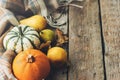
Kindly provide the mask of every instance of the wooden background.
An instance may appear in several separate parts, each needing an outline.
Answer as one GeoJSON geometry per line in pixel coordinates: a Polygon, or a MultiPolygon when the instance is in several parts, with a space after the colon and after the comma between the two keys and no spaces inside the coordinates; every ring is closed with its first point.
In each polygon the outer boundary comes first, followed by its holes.
{"type": "Polygon", "coordinates": [[[78,8],[69,6],[69,10],[68,17],[69,21],[69,25],[65,25],[68,27],[69,31],[69,49],[68,58],[71,64],[69,69],[60,70],[58,71],[54,71],[50,74],[50,78],[47,79],[50,80],[120,80],[120,37],[119,39],[120,33],[120,1],[118,0],[84,0],[83,2],[78,5],[83,5],[83,9],[78,8]]]}

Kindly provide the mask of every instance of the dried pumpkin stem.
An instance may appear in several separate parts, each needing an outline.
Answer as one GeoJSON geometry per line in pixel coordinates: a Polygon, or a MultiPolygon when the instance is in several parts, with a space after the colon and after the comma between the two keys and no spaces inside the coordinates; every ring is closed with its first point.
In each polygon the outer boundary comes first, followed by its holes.
{"type": "Polygon", "coordinates": [[[27,60],[28,63],[30,63],[34,62],[34,58],[33,55],[28,55],[27,60]]]}

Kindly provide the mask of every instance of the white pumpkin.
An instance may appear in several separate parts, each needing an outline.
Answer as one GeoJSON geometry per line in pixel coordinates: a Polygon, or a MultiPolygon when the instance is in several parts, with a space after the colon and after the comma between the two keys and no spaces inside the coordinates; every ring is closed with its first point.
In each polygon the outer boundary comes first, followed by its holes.
{"type": "Polygon", "coordinates": [[[36,31],[32,28],[28,26],[23,25],[20,25],[16,26],[9,32],[7,34],[4,38],[3,41],[3,45],[5,49],[11,49],[15,51],[17,53],[18,53],[24,50],[32,48],[38,48],[40,44],[40,38],[38,32],[36,31]]]}

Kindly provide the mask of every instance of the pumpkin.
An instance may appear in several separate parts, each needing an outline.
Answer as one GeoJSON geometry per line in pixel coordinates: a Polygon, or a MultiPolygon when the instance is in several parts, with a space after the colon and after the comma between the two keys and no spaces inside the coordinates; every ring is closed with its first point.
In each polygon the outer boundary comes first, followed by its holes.
{"type": "Polygon", "coordinates": [[[40,44],[40,38],[38,32],[32,28],[28,26],[22,25],[17,25],[19,26],[15,26],[12,30],[11,28],[11,32],[10,30],[4,38],[3,41],[3,45],[5,49],[8,49],[15,50],[16,53],[20,53],[18,52],[31,48],[38,48],[40,44]]]}
{"type": "Polygon", "coordinates": [[[14,75],[15,75],[18,80],[41,80],[46,78],[50,71],[50,64],[48,59],[46,55],[42,52],[38,50],[34,49],[29,49],[24,51],[23,51],[18,54],[15,58],[12,65],[14,75]]]}

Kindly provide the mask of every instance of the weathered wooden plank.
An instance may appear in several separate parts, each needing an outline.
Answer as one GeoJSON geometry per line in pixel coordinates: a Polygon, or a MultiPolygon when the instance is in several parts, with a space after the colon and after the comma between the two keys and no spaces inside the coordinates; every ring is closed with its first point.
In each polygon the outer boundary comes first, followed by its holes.
{"type": "MultiPolygon", "coordinates": [[[[67,80],[67,71],[66,71],[67,70],[67,67],[64,67],[64,68],[58,68],[59,69],[51,68],[51,72],[50,72],[50,75],[47,78],[46,80],[67,80]]],[[[69,22],[67,21],[68,20],[68,13],[66,12],[66,13],[64,13],[64,15],[62,15],[60,19],[57,19],[57,22],[58,24],[66,22],[67,23],[61,26],[57,26],[57,27],[54,26],[54,27],[59,29],[64,32],[64,34],[68,34],[68,23],[67,22],[69,22]]],[[[54,5],[50,7],[48,3],[50,3],[50,2],[56,2],[56,0],[45,0],[46,1],[47,7],[49,12],[52,12],[56,10],[55,7],[53,7],[53,6],[56,6],[54,5]]],[[[55,12],[54,14],[53,17],[55,17],[56,18],[56,15],[58,17],[60,16],[60,14],[56,14],[55,12]]],[[[67,44],[63,47],[66,49],[68,48],[68,45],[67,44]]],[[[66,10],[68,7],[66,7],[66,10]]],[[[56,4],[56,5],[58,5],[56,4]]],[[[53,26],[52,26],[53,27],[53,26]]]]}
{"type": "Polygon", "coordinates": [[[84,8],[82,9],[77,8],[73,7],[70,7],[69,16],[69,59],[71,63],[70,72],[69,70],[68,80],[104,80],[103,63],[102,52],[101,43],[100,26],[99,17],[99,13],[98,0],[84,0],[86,1],[82,3],[84,8]]]}
{"type": "Polygon", "coordinates": [[[120,35],[120,6],[119,8],[120,4],[120,1],[118,0],[100,0],[101,5],[102,21],[102,25],[104,38],[105,46],[105,60],[107,80],[120,80],[120,37],[119,39],[120,35]]]}

